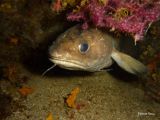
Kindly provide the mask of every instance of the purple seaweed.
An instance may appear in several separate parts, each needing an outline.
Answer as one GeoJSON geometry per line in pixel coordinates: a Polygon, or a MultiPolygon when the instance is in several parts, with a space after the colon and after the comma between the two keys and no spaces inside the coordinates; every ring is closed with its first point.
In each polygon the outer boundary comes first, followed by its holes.
{"type": "Polygon", "coordinates": [[[72,12],[67,15],[67,19],[73,21],[82,21],[83,23],[82,27],[83,29],[87,29],[88,28],[90,23],[100,28],[106,28],[115,29],[124,32],[131,33],[134,37],[135,41],[137,41],[142,40],[149,26],[152,22],[157,21],[160,17],[160,0],[113,0],[109,0],[107,4],[105,5],[100,4],[98,1],[99,0],[90,0],[85,6],[81,7],[80,11],[76,12],[72,12]],[[116,14],[118,10],[123,9],[121,8],[125,8],[129,13],[128,15],[117,20],[115,17],[116,14]]]}

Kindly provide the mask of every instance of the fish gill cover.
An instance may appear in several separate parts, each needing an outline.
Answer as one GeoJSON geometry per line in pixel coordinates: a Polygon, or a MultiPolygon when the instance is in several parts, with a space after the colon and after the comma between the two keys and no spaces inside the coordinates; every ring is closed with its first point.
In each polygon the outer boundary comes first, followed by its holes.
{"type": "Polygon", "coordinates": [[[102,28],[108,28],[114,30],[118,30],[123,32],[130,33],[134,38],[135,42],[143,39],[144,36],[151,23],[156,21],[159,20],[160,16],[160,0],[57,0],[53,2],[53,10],[59,11],[64,10],[70,11],[67,14],[67,19],[71,21],[74,21],[83,22],[82,26],[83,30],[88,28],[90,24],[92,24],[97,27],[102,28]]]}

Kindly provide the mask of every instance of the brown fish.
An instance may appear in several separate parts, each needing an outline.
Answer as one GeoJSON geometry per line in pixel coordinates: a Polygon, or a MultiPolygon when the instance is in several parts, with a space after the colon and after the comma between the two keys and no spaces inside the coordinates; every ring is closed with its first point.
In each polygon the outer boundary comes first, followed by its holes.
{"type": "Polygon", "coordinates": [[[86,30],[82,30],[79,25],[78,25],[69,29],[58,37],[56,41],[52,44],[49,50],[50,58],[51,56],[50,60],[57,65],[63,68],[73,70],[83,70],[92,72],[97,71],[99,71],[112,65],[113,61],[114,61],[122,68],[130,73],[135,74],[143,73],[146,72],[146,68],[142,63],[128,55],[119,51],[118,50],[118,43],[115,39],[105,32],[101,30],[94,28],[90,28],[86,30]]]}

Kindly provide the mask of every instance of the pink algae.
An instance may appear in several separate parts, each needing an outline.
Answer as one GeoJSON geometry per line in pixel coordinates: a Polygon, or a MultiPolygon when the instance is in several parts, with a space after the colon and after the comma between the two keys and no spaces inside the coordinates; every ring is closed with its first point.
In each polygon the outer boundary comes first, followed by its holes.
{"type": "Polygon", "coordinates": [[[160,16],[160,0],[141,0],[141,2],[138,0],[109,0],[105,5],[100,3],[99,0],[89,0],[89,1],[86,5],[81,7],[79,11],[75,12],[72,12],[67,15],[67,19],[71,21],[78,21],[83,23],[82,26],[83,30],[88,28],[90,24],[92,24],[97,27],[101,28],[105,28],[116,29],[123,32],[131,33],[134,37],[135,41],[137,41],[142,40],[148,28],[151,23],[156,21],[159,20],[160,16]]]}

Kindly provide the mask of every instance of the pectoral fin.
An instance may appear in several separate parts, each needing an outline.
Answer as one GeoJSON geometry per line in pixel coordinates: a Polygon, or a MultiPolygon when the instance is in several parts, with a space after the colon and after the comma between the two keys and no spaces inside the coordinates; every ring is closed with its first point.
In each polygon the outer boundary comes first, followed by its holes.
{"type": "Polygon", "coordinates": [[[123,53],[116,50],[114,50],[114,51],[111,56],[112,56],[112,57],[119,66],[128,72],[134,74],[139,74],[147,72],[147,70],[146,66],[142,64],[142,63],[128,55],[123,53]]]}

